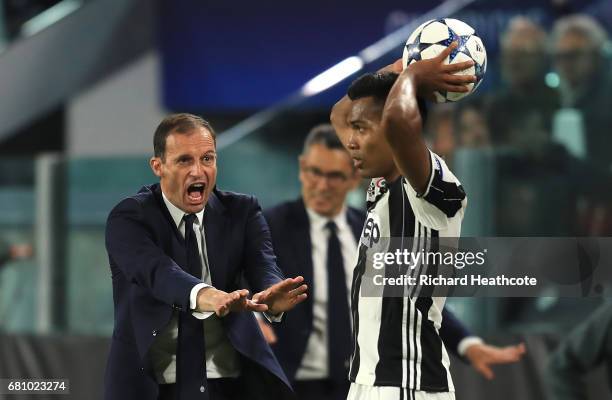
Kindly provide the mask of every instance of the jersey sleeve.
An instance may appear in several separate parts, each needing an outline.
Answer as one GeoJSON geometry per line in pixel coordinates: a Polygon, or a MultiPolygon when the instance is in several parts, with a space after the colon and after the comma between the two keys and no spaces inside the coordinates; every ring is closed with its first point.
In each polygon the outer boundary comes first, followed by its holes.
{"type": "Polygon", "coordinates": [[[428,184],[423,193],[417,193],[408,181],[404,180],[404,186],[416,218],[420,222],[425,226],[439,231],[448,229],[455,225],[457,232],[448,232],[449,236],[459,237],[460,233],[460,223],[463,217],[465,209],[467,205],[467,197],[465,192],[459,181],[440,157],[433,152],[429,151],[431,159],[431,170],[428,184]]]}

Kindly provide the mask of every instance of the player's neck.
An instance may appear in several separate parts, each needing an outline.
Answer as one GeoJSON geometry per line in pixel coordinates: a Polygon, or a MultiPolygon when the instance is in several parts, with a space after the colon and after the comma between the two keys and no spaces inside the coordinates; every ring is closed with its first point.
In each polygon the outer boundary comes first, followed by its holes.
{"type": "Polygon", "coordinates": [[[399,178],[401,174],[400,173],[398,169],[392,169],[394,170],[384,176],[385,181],[388,183],[389,183],[393,182],[399,178]]]}

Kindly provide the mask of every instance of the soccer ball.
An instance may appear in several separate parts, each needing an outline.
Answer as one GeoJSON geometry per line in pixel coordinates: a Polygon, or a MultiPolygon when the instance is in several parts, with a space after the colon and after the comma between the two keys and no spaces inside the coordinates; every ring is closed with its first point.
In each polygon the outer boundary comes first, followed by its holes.
{"type": "Polygon", "coordinates": [[[457,101],[476,90],[483,78],[486,70],[487,60],[486,51],[482,41],[476,34],[474,29],[465,23],[456,19],[446,18],[435,20],[430,20],[420,25],[409,37],[405,45],[402,59],[404,68],[416,61],[433,58],[439,54],[455,40],[459,46],[453,50],[445,62],[452,64],[471,60],[475,62],[474,66],[456,73],[460,75],[476,75],[476,82],[468,84],[470,91],[465,93],[453,92],[434,92],[436,102],[440,103],[457,101]]]}

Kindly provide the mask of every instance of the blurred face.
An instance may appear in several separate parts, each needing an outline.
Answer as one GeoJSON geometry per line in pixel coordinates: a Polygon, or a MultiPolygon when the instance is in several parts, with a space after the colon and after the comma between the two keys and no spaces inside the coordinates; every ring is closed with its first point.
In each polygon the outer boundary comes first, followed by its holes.
{"type": "Polygon", "coordinates": [[[211,133],[206,129],[201,127],[184,134],[174,132],[167,136],[165,154],[163,158],[154,157],[149,161],[153,171],[160,179],[161,189],[171,203],[186,213],[196,213],[202,210],[206,204],[215,184],[217,172],[215,144],[211,133]]]}
{"type": "Polygon", "coordinates": [[[546,54],[539,41],[537,35],[529,31],[509,35],[503,43],[501,57],[501,64],[504,77],[508,82],[511,87],[529,88],[535,82],[542,79],[546,59],[545,58],[546,54]]]}
{"type": "Polygon", "coordinates": [[[481,147],[489,144],[489,131],[484,116],[475,109],[471,108],[465,108],[459,116],[459,124],[458,128],[460,141],[461,145],[465,147],[481,147]]]}
{"type": "Polygon", "coordinates": [[[581,34],[573,32],[569,32],[558,39],[555,44],[554,57],[554,61],[555,67],[559,73],[561,80],[571,87],[575,88],[589,81],[596,72],[598,65],[598,55],[596,51],[592,46],[588,38],[581,34]]]}
{"type": "Polygon", "coordinates": [[[445,158],[452,157],[455,147],[455,141],[452,114],[441,114],[435,118],[430,118],[428,122],[430,123],[429,130],[433,135],[433,149],[435,153],[445,158]]]}
{"type": "Polygon", "coordinates": [[[382,114],[383,102],[372,97],[365,97],[352,102],[352,109],[349,116],[349,121],[351,128],[351,134],[346,143],[348,149],[355,166],[362,177],[367,178],[383,177],[389,182],[394,180],[399,176],[399,172],[394,163],[391,149],[380,127],[381,118],[382,114]]]}
{"type": "Polygon", "coordinates": [[[348,192],[357,186],[359,179],[352,165],[350,157],[344,149],[330,149],[322,144],[312,144],[306,154],[300,155],[300,173],[299,177],[302,185],[302,195],[306,207],[323,216],[331,218],[337,215],[342,209],[348,192]]]}

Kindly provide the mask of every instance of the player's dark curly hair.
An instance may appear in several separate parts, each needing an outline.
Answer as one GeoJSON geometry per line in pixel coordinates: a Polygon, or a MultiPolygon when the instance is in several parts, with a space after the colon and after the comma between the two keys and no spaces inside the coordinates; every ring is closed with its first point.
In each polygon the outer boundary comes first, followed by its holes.
{"type": "MultiPolygon", "coordinates": [[[[366,97],[373,97],[378,100],[385,102],[391,89],[399,77],[399,74],[392,72],[377,72],[373,73],[368,73],[361,76],[351,83],[348,89],[347,94],[350,99],[354,101],[366,97]]],[[[426,103],[422,98],[417,98],[419,110],[421,114],[421,118],[425,121],[427,114],[427,108],[426,103]]]]}

